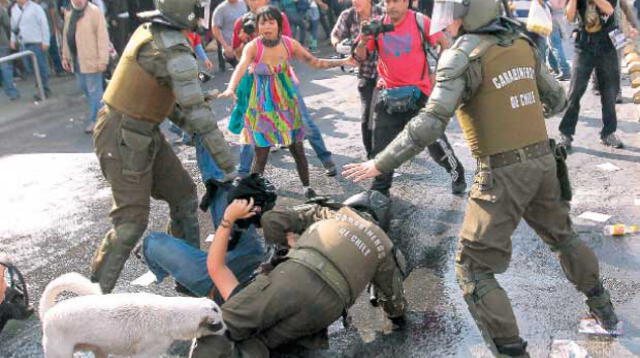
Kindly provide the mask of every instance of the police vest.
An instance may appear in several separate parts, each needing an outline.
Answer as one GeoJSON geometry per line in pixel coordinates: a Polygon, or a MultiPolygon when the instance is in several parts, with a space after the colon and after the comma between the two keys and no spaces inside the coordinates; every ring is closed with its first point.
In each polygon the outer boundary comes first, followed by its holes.
{"type": "MultiPolygon", "coordinates": [[[[335,218],[319,221],[308,228],[299,239],[295,248],[300,251],[311,250],[319,253],[330,262],[342,275],[349,286],[352,304],[374,276],[380,263],[390,255],[393,244],[383,230],[373,223],[364,219],[351,209],[345,207],[338,210],[335,218]]],[[[323,278],[323,272],[317,272],[323,278]]]]}
{"type": "Polygon", "coordinates": [[[103,97],[104,102],[114,109],[131,117],[158,123],[162,122],[172,111],[175,104],[175,97],[171,88],[165,85],[160,84],[158,80],[139,65],[137,61],[138,52],[144,45],[152,41],[153,37],[149,23],[139,26],[132,36],[124,51],[117,67],[103,97]]]}
{"type": "Polygon", "coordinates": [[[477,158],[513,150],[548,139],[543,114],[543,110],[536,83],[536,64],[534,48],[524,39],[518,39],[510,46],[493,45],[480,58],[483,79],[481,84],[471,99],[457,110],[456,114],[473,155],[477,158]]]}

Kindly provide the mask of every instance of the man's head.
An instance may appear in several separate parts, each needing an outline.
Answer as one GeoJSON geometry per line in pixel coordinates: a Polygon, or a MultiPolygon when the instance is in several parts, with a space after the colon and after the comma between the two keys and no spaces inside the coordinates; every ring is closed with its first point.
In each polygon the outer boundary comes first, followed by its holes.
{"type": "Polygon", "coordinates": [[[409,7],[409,0],[384,0],[386,12],[389,17],[393,23],[397,23],[401,21],[404,17],[409,7]]]}
{"type": "Polygon", "coordinates": [[[19,0],[15,1],[21,6],[24,6],[25,3],[29,1],[30,0],[19,0]]]}
{"type": "Polygon", "coordinates": [[[259,9],[256,15],[258,27],[258,31],[260,35],[267,39],[274,39],[278,37],[282,32],[283,17],[279,9],[273,6],[269,5],[270,6],[265,6],[259,9]]]}
{"type": "Polygon", "coordinates": [[[244,2],[248,5],[250,11],[253,13],[257,13],[259,9],[270,4],[270,0],[248,0],[244,2]]]}
{"type": "Polygon", "coordinates": [[[368,190],[354,195],[346,199],[342,204],[356,210],[360,213],[362,213],[374,220],[378,226],[385,229],[389,221],[390,199],[378,191],[372,190],[368,190]]]}
{"type": "Polygon", "coordinates": [[[372,0],[353,0],[351,5],[355,8],[356,12],[361,13],[371,9],[372,4],[372,0]]]}
{"type": "Polygon", "coordinates": [[[268,245],[274,245],[277,247],[292,247],[296,240],[296,233],[301,233],[303,228],[296,211],[291,209],[277,208],[262,216],[262,226],[265,242],[268,245]]]}
{"type": "Polygon", "coordinates": [[[467,32],[472,32],[492,23],[500,16],[500,5],[499,0],[436,0],[434,5],[433,14],[431,21],[430,34],[434,34],[445,29],[454,37],[459,35],[461,29],[467,32]]]}
{"type": "Polygon", "coordinates": [[[236,221],[236,225],[241,228],[246,228],[253,224],[259,228],[261,216],[272,209],[275,205],[277,197],[275,186],[265,178],[258,174],[253,174],[249,176],[233,183],[233,187],[230,190],[227,197],[228,203],[230,203],[237,199],[248,199],[253,198],[256,215],[246,219],[240,219],[236,221]]]}
{"type": "Polygon", "coordinates": [[[71,0],[71,5],[73,9],[80,10],[85,8],[87,4],[88,0],[71,0]]]}

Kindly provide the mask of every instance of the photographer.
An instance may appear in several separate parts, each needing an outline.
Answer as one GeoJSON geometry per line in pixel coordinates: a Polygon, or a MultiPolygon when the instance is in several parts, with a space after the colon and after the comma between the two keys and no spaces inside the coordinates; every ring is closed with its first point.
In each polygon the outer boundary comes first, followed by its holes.
{"type": "Polygon", "coordinates": [[[561,143],[570,150],[580,110],[580,101],[586,90],[591,74],[595,69],[601,95],[603,129],[600,133],[600,140],[602,144],[615,148],[622,148],[623,144],[617,137],[615,133],[617,129],[617,117],[615,109],[616,96],[620,83],[620,74],[618,68],[618,54],[610,36],[617,28],[614,12],[618,0],[569,0],[565,13],[569,22],[573,22],[577,15],[579,22],[574,52],[573,68],[568,97],[569,104],[560,124],[559,129],[561,136],[561,143]]]}
{"type": "MultiPolygon", "coordinates": [[[[433,85],[430,78],[427,57],[427,47],[432,46],[439,46],[442,50],[448,48],[448,42],[441,32],[429,35],[430,18],[409,9],[409,0],[385,0],[386,14],[381,21],[363,21],[361,27],[361,37],[355,50],[355,56],[360,59],[378,55],[377,70],[380,76],[372,101],[374,108],[372,115],[372,147],[369,157],[373,157],[383,150],[403,129],[408,122],[425,106],[433,85]]],[[[459,195],[466,190],[463,167],[456,157],[445,135],[428,147],[431,157],[452,176],[452,192],[459,195]]],[[[393,180],[393,171],[376,177],[370,189],[376,190],[387,196],[393,180]]]]}
{"type": "MultiPolygon", "coordinates": [[[[360,34],[361,22],[384,16],[384,10],[381,6],[373,4],[371,0],[354,0],[352,7],[346,10],[341,13],[331,33],[331,44],[336,47],[343,41],[355,40],[360,34]]],[[[373,94],[377,79],[376,61],[377,57],[375,53],[360,62],[358,74],[358,87],[361,103],[361,125],[362,139],[368,159],[372,149],[372,133],[370,120],[373,94]]]]}
{"type": "MultiPolygon", "coordinates": [[[[257,29],[256,16],[258,9],[259,9],[270,4],[270,0],[247,0],[246,3],[250,10],[237,19],[234,24],[232,38],[232,45],[236,58],[240,58],[245,44],[256,38],[258,36],[257,29]]],[[[292,37],[291,27],[288,19],[285,13],[281,12],[283,19],[282,34],[286,36],[292,37]]]]}

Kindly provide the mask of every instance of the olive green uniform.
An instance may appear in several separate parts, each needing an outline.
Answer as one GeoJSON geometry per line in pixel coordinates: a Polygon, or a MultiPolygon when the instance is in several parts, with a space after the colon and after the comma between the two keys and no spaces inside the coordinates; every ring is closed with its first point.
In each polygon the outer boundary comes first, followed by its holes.
{"type": "Polygon", "coordinates": [[[522,217],[559,257],[564,273],[580,292],[587,293],[599,284],[599,268],[595,255],[574,233],[569,215],[570,203],[562,199],[559,180],[556,174],[556,162],[549,144],[543,116],[557,113],[565,107],[566,99],[562,87],[549,75],[543,62],[539,61],[530,42],[513,31],[494,35],[464,34],[442,56],[438,65],[436,86],[424,112],[409,123],[405,129],[375,160],[376,167],[383,172],[389,172],[424,149],[442,134],[451,116],[456,113],[469,145],[478,165],[460,234],[456,256],[456,273],[467,303],[487,344],[494,354],[498,355],[496,347],[510,344],[519,340],[519,332],[509,299],[493,275],[507,270],[511,254],[511,236],[522,217]]]}
{"type": "Polygon", "coordinates": [[[307,348],[326,347],[326,335],[320,346],[310,343],[327,327],[341,316],[354,302],[369,282],[373,282],[379,294],[382,307],[390,318],[403,317],[406,304],[402,285],[403,277],[397,264],[392,242],[378,226],[364,219],[353,210],[345,207],[336,211],[314,204],[308,204],[289,210],[275,209],[265,214],[262,220],[266,242],[282,242],[286,230],[301,234],[295,248],[289,251],[286,261],[276,266],[269,275],[260,275],[255,281],[231,297],[221,308],[231,342],[222,337],[209,337],[197,340],[192,352],[192,358],[234,357],[269,357],[269,350],[291,342],[307,348]]]}
{"type": "Polygon", "coordinates": [[[159,125],[167,116],[189,133],[197,133],[221,169],[227,173],[233,173],[234,165],[231,153],[206,104],[197,79],[197,64],[188,42],[180,31],[163,26],[149,23],[140,26],[131,37],[103,98],[105,105],[100,112],[94,133],[94,146],[103,174],[111,186],[113,197],[113,206],[110,213],[113,229],[108,232],[94,256],[92,264],[92,279],[98,282],[104,292],[110,292],[114,287],[121,270],[131,251],[145,231],[149,217],[150,197],[169,203],[171,221],[169,227],[171,234],[184,239],[195,247],[199,247],[199,230],[197,218],[197,196],[195,184],[159,130],[159,125]]]}

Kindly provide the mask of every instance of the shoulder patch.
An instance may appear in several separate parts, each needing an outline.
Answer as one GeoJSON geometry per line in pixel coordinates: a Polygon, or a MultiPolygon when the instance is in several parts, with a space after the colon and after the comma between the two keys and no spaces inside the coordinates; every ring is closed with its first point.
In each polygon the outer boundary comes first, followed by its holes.
{"type": "Polygon", "coordinates": [[[160,29],[156,27],[151,27],[152,30],[154,41],[159,49],[164,50],[179,46],[185,46],[190,49],[189,41],[183,36],[181,32],[164,28],[160,29]]]}

